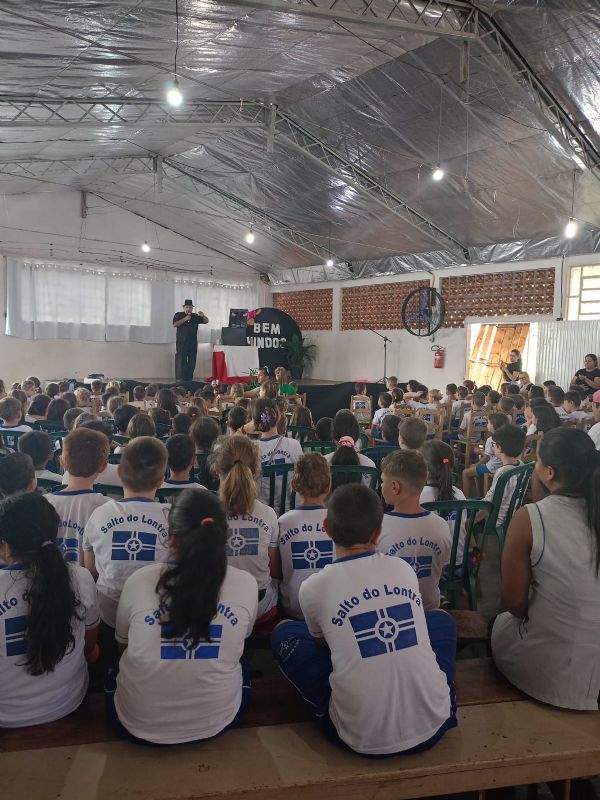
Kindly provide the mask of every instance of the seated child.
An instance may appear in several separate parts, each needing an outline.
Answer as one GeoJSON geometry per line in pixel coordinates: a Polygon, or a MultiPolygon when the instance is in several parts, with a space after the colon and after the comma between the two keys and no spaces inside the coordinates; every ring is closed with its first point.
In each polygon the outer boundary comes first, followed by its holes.
{"type": "Polygon", "coordinates": [[[273,579],[280,573],[279,554],[277,548],[279,532],[276,512],[257,498],[256,478],[260,473],[260,454],[255,442],[244,436],[221,437],[215,450],[215,467],[220,477],[219,494],[227,515],[227,534],[226,551],[228,563],[250,573],[256,580],[258,587],[258,617],[269,618],[275,614],[278,595],[278,581],[273,579]]]}
{"type": "Polygon", "coordinates": [[[96,647],[97,628],[99,620],[94,581],[88,572],[76,564],[66,566],[55,543],[60,520],[55,510],[41,494],[32,493],[12,497],[0,505],[0,559],[8,567],[0,570],[0,593],[3,605],[3,623],[0,627],[0,670],[3,677],[0,698],[0,728],[13,728],[47,723],[66,716],[79,707],[87,692],[88,676],[86,657],[92,655],[96,647]]]}
{"type": "Polygon", "coordinates": [[[363,755],[379,755],[420,751],[432,747],[448,729],[456,726],[456,707],[452,685],[455,666],[456,628],[451,616],[440,610],[425,613],[415,573],[403,560],[375,552],[384,513],[378,495],[367,487],[353,485],[336,488],[329,502],[324,528],[335,544],[335,562],[303,581],[299,593],[300,606],[306,622],[286,621],[276,627],[272,636],[273,653],[282,671],[303,696],[326,736],[363,755]]]}
{"type": "Polygon", "coordinates": [[[64,438],[61,462],[70,477],[67,486],[44,496],[54,506],[60,518],[59,531],[56,540],[65,561],[83,564],[83,540],[86,526],[90,517],[95,510],[109,501],[104,495],[93,491],[93,485],[106,468],[110,447],[106,436],[100,432],[82,427],[75,430],[64,438]]]}
{"type": "Polygon", "coordinates": [[[76,407],[80,408],[84,411],[91,411],[91,393],[87,388],[83,387],[78,387],[74,392],[76,399],[76,407]]]}
{"type": "Polygon", "coordinates": [[[292,489],[297,492],[296,508],[279,517],[279,529],[278,548],[280,564],[280,594],[282,607],[285,613],[295,619],[303,619],[298,599],[299,588],[304,580],[333,561],[333,543],[323,530],[323,522],[326,515],[325,500],[331,488],[331,480],[329,466],[324,457],[318,453],[307,453],[301,457],[296,464],[292,480],[292,489]]]}
{"type": "Polygon", "coordinates": [[[242,433],[242,429],[248,420],[248,415],[246,410],[243,406],[235,405],[229,411],[227,417],[227,429],[229,435],[238,434],[242,433]]]}
{"type": "MultiPolygon", "coordinates": [[[[156,428],[153,420],[148,414],[140,413],[136,413],[130,420],[127,426],[126,435],[130,441],[141,436],[150,436],[152,437],[156,435],[156,428]]],[[[114,451],[117,452],[118,448],[114,451]]]]}
{"type": "Polygon", "coordinates": [[[392,406],[396,404],[402,403],[404,399],[404,393],[401,388],[397,386],[392,389],[390,393],[392,398],[392,406]]]}
{"type": "MultiPolygon", "coordinates": [[[[179,413],[174,416],[171,421],[172,428],[171,429],[171,435],[183,434],[188,435],[194,418],[188,413],[179,413]]],[[[141,416],[146,416],[151,419],[148,415],[138,415],[141,416]]]]}
{"type": "Polygon", "coordinates": [[[227,564],[225,549],[227,522],[220,501],[209,492],[184,491],[178,495],[169,515],[169,558],[167,564],[153,564],[137,571],[127,579],[122,592],[117,613],[116,637],[123,651],[116,683],[116,694],[108,698],[109,716],[133,736],[144,741],[165,745],[209,739],[231,726],[245,707],[250,691],[247,670],[241,661],[246,638],[252,630],[257,615],[257,583],[250,574],[227,564]]]}
{"type": "Polygon", "coordinates": [[[573,390],[565,393],[563,404],[563,409],[567,416],[566,418],[570,420],[580,420],[588,418],[591,415],[581,408],[582,397],[579,391],[573,390]]]}
{"type": "Polygon", "coordinates": [[[503,414],[507,416],[512,420],[512,414],[515,404],[513,398],[507,396],[500,398],[496,406],[497,412],[503,414]]]}
{"type": "Polygon", "coordinates": [[[113,413],[114,426],[115,426],[117,435],[126,436],[129,423],[134,416],[140,413],[136,407],[128,404],[124,404],[115,409],[113,413]]]}
{"type": "Polygon", "coordinates": [[[464,469],[462,473],[462,480],[463,490],[467,498],[471,497],[472,482],[476,483],[476,496],[482,497],[483,493],[483,477],[486,475],[494,475],[497,470],[502,466],[502,462],[494,453],[494,433],[500,427],[509,423],[510,421],[509,417],[501,413],[494,413],[489,415],[487,428],[491,435],[486,440],[482,456],[478,462],[464,469]]]}
{"type": "MultiPolygon", "coordinates": [[[[332,440],[339,446],[345,447],[349,445],[356,450],[358,441],[360,436],[360,430],[358,422],[350,410],[346,409],[342,409],[337,412],[333,421],[332,430],[332,440]],[[342,439],[348,438],[352,441],[342,444],[342,439]]],[[[376,466],[372,459],[365,456],[361,453],[357,453],[358,457],[358,464],[362,466],[371,467],[375,468],[376,466]]],[[[334,453],[328,453],[325,457],[329,464],[334,464],[334,453]]]]}
{"type": "Polygon", "coordinates": [[[494,390],[490,390],[487,394],[487,401],[486,406],[489,413],[493,413],[498,409],[498,405],[501,400],[501,394],[494,390]]]}
{"type": "Polygon", "coordinates": [[[36,479],[51,480],[60,482],[61,476],[55,472],[46,469],[48,462],[52,460],[54,456],[54,444],[49,434],[44,431],[32,430],[19,438],[18,443],[18,451],[28,454],[31,458],[33,462],[36,474],[36,479]]]}
{"type": "MultiPolygon", "coordinates": [[[[303,454],[302,446],[298,440],[290,438],[278,433],[277,426],[280,417],[279,411],[273,399],[265,398],[260,398],[253,404],[253,421],[255,430],[259,432],[258,444],[260,455],[260,462],[261,466],[296,463],[303,454]]],[[[269,503],[270,479],[261,478],[259,482],[259,497],[262,502],[269,503]]],[[[275,507],[279,505],[282,480],[279,476],[276,480],[275,507]]]]}
{"type": "MultiPolygon", "coordinates": [[[[485,410],[486,400],[486,396],[479,392],[475,392],[472,397],[471,404],[471,409],[465,412],[459,427],[458,439],[462,441],[466,441],[466,434],[471,417],[472,419],[472,425],[480,427],[487,426],[488,416],[485,410]]],[[[471,435],[471,443],[476,444],[480,441],[480,435],[476,433],[471,435]]],[[[456,437],[456,434],[451,434],[451,437],[456,437]]]]}
{"type": "MultiPolygon", "coordinates": [[[[106,420],[89,420],[82,421],[84,415],[81,415],[76,421],[74,428],[76,430],[82,429],[98,431],[107,439],[110,447],[112,440],[112,423],[106,420]]],[[[107,486],[122,486],[121,480],[119,474],[118,465],[114,464],[107,464],[106,468],[95,477],[94,484],[98,483],[107,486]]],[[[62,476],[62,483],[67,486],[70,481],[70,475],[68,469],[65,469],[62,476]]]]}
{"type": "Polygon", "coordinates": [[[382,444],[389,446],[399,446],[399,428],[401,421],[400,417],[390,413],[383,418],[381,429],[382,439],[382,444]]]}
{"type": "Polygon", "coordinates": [[[381,426],[383,418],[387,415],[392,413],[391,405],[392,403],[392,398],[391,394],[387,392],[382,392],[378,398],[378,409],[374,412],[371,428],[365,431],[366,435],[370,435],[376,438],[381,438],[381,426]]]}
{"type": "Polygon", "coordinates": [[[549,386],[547,389],[548,401],[552,406],[562,421],[568,419],[568,414],[563,407],[565,399],[565,393],[561,387],[557,386],[549,386]]]}
{"type": "Polygon", "coordinates": [[[330,417],[321,417],[317,422],[315,427],[317,434],[317,438],[319,441],[330,442],[332,441],[332,431],[333,419],[330,417]]]}
{"type": "Polygon", "coordinates": [[[467,409],[470,405],[468,398],[469,393],[467,387],[463,386],[459,386],[457,389],[457,399],[452,402],[452,427],[458,427],[461,417],[462,409],[467,409]]]}
{"type": "Polygon", "coordinates": [[[424,510],[420,504],[420,497],[427,479],[427,467],[424,457],[417,451],[400,450],[387,456],[382,463],[382,498],[393,510],[384,514],[381,533],[376,548],[378,552],[401,558],[413,568],[418,580],[423,606],[426,611],[439,608],[440,602],[439,583],[445,567],[449,560],[452,542],[452,537],[446,521],[432,512],[424,510]]]}
{"type": "Polygon", "coordinates": [[[400,449],[405,450],[419,450],[422,445],[426,441],[428,430],[427,424],[421,419],[417,417],[409,417],[401,421],[398,430],[398,441],[400,449]]]}
{"type": "MultiPolygon", "coordinates": [[[[491,487],[483,499],[489,502],[493,502],[497,483],[502,474],[523,464],[520,458],[525,445],[526,434],[523,429],[509,423],[497,429],[494,434],[493,445],[494,455],[498,457],[503,465],[495,471],[491,487]]],[[[506,518],[506,514],[516,487],[517,478],[513,477],[508,481],[501,500],[497,523],[498,527],[502,526],[506,518]]],[[[478,518],[485,516],[480,512],[478,518]]]]}
{"type": "Polygon", "coordinates": [[[159,386],[156,384],[151,384],[146,387],[146,402],[149,410],[156,406],[156,400],[159,389],[159,386]]]}
{"type": "Polygon", "coordinates": [[[526,424],[525,407],[526,403],[524,398],[519,394],[518,394],[508,396],[514,402],[515,415],[514,424],[521,426],[525,426],[526,424]]]}
{"type": "Polygon", "coordinates": [[[104,504],[92,514],[86,525],[83,539],[84,563],[96,579],[101,620],[111,628],[115,627],[118,601],[125,581],[135,570],[152,562],[165,562],[168,558],[168,514],[170,507],[155,500],[156,490],[162,485],[167,464],[167,452],[165,447],[157,438],[141,437],[128,444],[118,468],[124,491],[124,500],[113,499],[104,504]]]}
{"type": "Polygon", "coordinates": [[[391,393],[394,388],[397,387],[398,383],[398,378],[395,376],[390,376],[385,380],[386,386],[386,390],[391,393]]]}
{"type": "Polygon", "coordinates": [[[168,458],[169,478],[164,481],[161,488],[165,489],[206,488],[191,477],[191,471],[194,466],[196,460],[196,456],[194,443],[190,437],[184,434],[176,434],[168,439],[166,443],[168,458]]]}
{"type": "Polygon", "coordinates": [[[433,410],[437,410],[442,400],[442,392],[438,389],[430,389],[428,393],[428,401],[425,405],[425,407],[433,410]]]}
{"type": "Polygon", "coordinates": [[[146,388],[142,385],[136,385],[133,390],[133,401],[129,404],[139,409],[144,411],[148,410],[148,406],[146,400],[146,388]]]}
{"type": "Polygon", "coordinates": [[[52,399],[48,395],[42,394],[38,394],[33,399],[29,407],[28,412],[25,417],[25,423],[33,424],[36,422],[45,418],[48,407],[52,399]]]}
{"type": "MultiPolygon", "coordinates": [[[[26,424],[22,423],[22,404],[15,398],[11,397],[7,397],[0,401],[0,431],[15,433],[26,433],[32,430],[31,426],[26,424]]],[[[0,441],[0,449],[3,447],[15,451],[17,447],[18,436],[13,436],[5,435],[0,441]]]]}
{"type": "Polygon", "coordinates": [[[450,409],[452,409],[454,402],[458,401],[458,396],[457,392],[458,388],[455,383],[450,383],[446,385],[446,395],[442,402],[449,404],[450,409]]]}
{"type": "Polygon", "coordinates": [[[68,409],[63,416],[63,423],[64,429],[68,431],[72,431],[75,425],[76,420],[85,413],[82,408],[75,408],[73,409],[68,409]]]}
{"type": "Polygon", "coordinates": [[[37,480],[34,467],[33,462],[30,456],[24,453],[15,452],[0,458],[0,500],[14,495],[23,493],[34,492],[37,486],[37,480]]]}
{"type": "MultiPolygon", "coordinates": [[[[419,383],[410,400],[408,400],[408,405],[418,410],[426,407],[428,401],[429,389],[423,384],[419,383]]],[[[404,394],[405,398],[407,397],[407,393],[404,394]]]]}
{"type": "Polygon", "coordinates": [[[93,379],[90,385],[90,401],[101,401],[103,390],[103,385],[102,381],[98,379],[93,379]]]}
{"type": "Polygon", "coordinates": [[[200,454],[209,453],[221,433],[220,425],[214,417],[203,416],[196,419],[192,424],[190,428],[189,434],[195,445],[195,453],[200,454]]]}

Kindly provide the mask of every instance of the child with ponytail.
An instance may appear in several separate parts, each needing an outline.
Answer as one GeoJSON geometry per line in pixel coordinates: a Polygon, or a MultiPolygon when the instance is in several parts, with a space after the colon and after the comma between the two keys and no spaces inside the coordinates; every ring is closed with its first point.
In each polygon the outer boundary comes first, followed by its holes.
{"type": "Polygon", "coordinates": [[[256,580],[258,587],[258,616],[269,618],[275,614],[278,595],[278,577],[280,570],[278,543],[279,528],[275,511],[257,498],[256,478],[260,475],[259,451],[255,442],[244,436],[221,437],[216,444],[214,466],[220,477],[219,494],[224,506],[227,517],[227,532],[226,553],[229,564],[250,573],[256,580]]]}
{"type": "MultiPolygon", "coordinates": [[[[454,453],[450,446],[440,440],[433,439],[425,442],[420,449],[427,466],[427,481],[420,495],[420,503],[456,501],[462,501],[466,500],[464,493],[453,485],[454,453]]],[[[461,565],[466,537],[466,514],[462,516],[456,560],[457,565],[461,565]]],[[[456,512],[452,512],[444,518],[447,520],[451,536],[453,535],[456,516],[456,512]]]]}
{"type": "Polygon", "coordinates": [[[240,661],[246,639],[253,627],[257,611],[257,583],[251,575],[228,564],[225,552],[228,523],[223,506],[213,494],[205,490],[185,489],[178,494],[169,514],[169,561],[144,567],[128,578],[122,591],[117,614],[116,638],[124,651],[120,662],[115,694],[107,696],[108,714],[134,738],[157,744],[172,744],[202,740],[215,736],[230,726],[241,712],[248,698],[249,682],[240,661]]]}
{"type": "Polygon", "coordinates": [[[0,504],[0,595],[3,605],[0,633],[0,727],[17,727],[42,724],[64,717],[78,708],[85,696],[88,686],[87,658],[97,658],[96,636],[99,619],[94,581],[88,571],[76,564],[66,564],[55,542],[60,522],[57,512],[41,494],[30,493],[13,496],[0,504]]]}
{"type": "MultiPolygon", "coordinates": [[[[274,400],[262,396],[253,405],[252,413],[255,432],[259,432],[258,446],[260,453],[260,462],[262,466],[290,463],[296,463],[303,454],[302,446],[299,441],[278,433],[277,425],[280,417],[280,413],[274,400]]],[[[261,479],[259,485],[259,499],[265,503],[269,503],[269,479],[261,479]]],[[[281,478],[277,478],[277,485],[275,495],[275,507],[279,507],[281,486],[281,478]]]]}
{"type": "Polygon", "coordinates": [[[600,500],[600,455],[590,437],[583,431],[570,428],[555,428],[546,433],[540,445],[532,481],[532,496],[539,501],[526,505],[515,513],[509,526],[502,558],[502,600],[506,611],[495,618],[491,639],[493,656],[497,666],[513,685],[536,699],[558,707],[579,710],[597,710],[600,691],[600,500]]]}

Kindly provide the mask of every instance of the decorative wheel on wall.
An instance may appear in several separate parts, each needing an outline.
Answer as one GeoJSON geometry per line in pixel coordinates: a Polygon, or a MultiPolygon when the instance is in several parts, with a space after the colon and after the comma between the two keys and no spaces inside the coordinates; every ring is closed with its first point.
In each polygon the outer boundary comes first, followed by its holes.
{"type": "Polygon", "coordinates": [[[437,290],[430,287],[422,287],[412,291],[406,298],[402,306],[402,321],[405,329],[411,334],[418,337],[424,337],[432,335],[443,325],[446,311],[444,301],[441,295],[437,290]]]}

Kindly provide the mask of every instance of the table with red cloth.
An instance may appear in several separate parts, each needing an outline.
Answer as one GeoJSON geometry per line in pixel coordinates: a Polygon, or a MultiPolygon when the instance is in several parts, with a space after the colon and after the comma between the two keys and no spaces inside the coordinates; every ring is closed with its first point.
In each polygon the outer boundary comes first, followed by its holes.
{"type": "Polygon", "coordinates": [[[221,383],[229,384],[239,382],[246,382],[250,380],[249,371],[259,369],[259,356],[257,347],[249,346],[214,345],[212,359],[212,377],[208,380],[217,380],[221,383]]]}

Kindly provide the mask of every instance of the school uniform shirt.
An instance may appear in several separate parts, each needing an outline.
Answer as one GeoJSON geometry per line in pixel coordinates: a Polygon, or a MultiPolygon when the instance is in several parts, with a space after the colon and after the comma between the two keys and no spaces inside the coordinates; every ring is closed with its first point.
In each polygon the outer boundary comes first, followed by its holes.
{"type": "Polygon", "coordinates": [[[452,402],[452,418],[457,419],[460,414],[460,410],[463,405],[468,405],[468,401],[459,399],[452,402]]]}
{"type": "Polygon", "coordinates": [[[526,436],[535,435],[537,432],[537,427],[535,423],[531,423],[533,424],[528,425],[526,432],[526,436]]]}
{"type": "Polygon", "coordinates": [[[532,580],[526,619],[520,619],[507,612],[500,614],[494,624],[491,637],[493,655],[496,665],[512,684],[534,698],[558,707],[579,710],[597,710],[600,690],[600,579],[596,573],[593,549],[593,540],[583,499],[551,494],[536,504],[526,505],[532,527],[532,546],[530,556],[532,580]]]}
{"type": "MultiPolygon", "coordinates": [[[[298,440],[277,434],[270,437],[257,440],[260,453],[261,466],[296,463],[303,454],[302,446],[298,440]]],[[[257,486],[260,500],[265,503],[269,503],[269,492],[270,480],[258,477],[257,486]]],[[[281,477],[276,477],[275,506],[279,505],[282,481],[281,477]]],[[[290,476],[288,476],[288,494],[290,491],[290,476]]]]}
{"type": "MultiPolygon", "coordinates": [[[[508,481],[505,487],[501,502],[497,520],[497,526],[501,526],[505,521],[507,512],[514,492],[516,488],[517,480],[517,476],[515,476],[508,481]]],[[[524,464],[519,460],[517,465],[511,465],[501,466],[495,473],[489,490],[483,499],[488,502],[493,502],[494,494],[498,480],[502,474],[524,464]]]]}
{"type": "Polygon", "coordinates": [[[63,477],[59,474],[51,471],[44,468],[36,468],[35,471],[35,475],[38,480],[47,480],[56,481],[56,483],[60,483],[62,478],[63,477]]]}
{"type": "Polygon", "coordinates": [[[561,421],[565,420],[570,418],[570,416],[564,409],[560,404],[559,406],[557,406],[553,407],[555,411],[559,417],[561,421]]]}
{"type": "Polygon", "coordinates": [[[85,528],[83,542],[84,551],[93,551],[98,578],[96,583],[101,618],[109,627],[115,628],[118,601],[125,581],[136,570],[153,562],[165,562],[168,557],[168,516],[171,505],[144,498],[130,498],[121,500],[110,500],[95,511],[89,519],[85,528]]]}
{"type": "Polygon", "coordinates": [[[439,608],[440,602],[439,584],[445,566],[449,561],[452,539],[447,522],[437,515],[429,511],[423,511],[416,514],[405,514],[397,512],[388,512],[384,514],[381,533],[376,546],[377,551],[403,560],[413,569],[417,577],[424,609],[427,611],[439,608]]]}
{"type": "Polygon", "coordinates": [[[385,408],[379,408],[374,412],[373,419],[373,425],[381,426],[383,420],[388,414],[392,413],[392,409],[389,407],[385,408]]]}
{"type": "MultiPolygon", "coordinates": [[[[462,563],[467,532],[466,530],[467,518],[467,514],[463,512],[461,515],[461,522],[456,557],[456,563],[459,567],[462,563]]],[[[425,485],[420,496],[420,504],[438,501],[438,491],[436,487],[425,485]]],[[[454,534],[454,526],[456,518],[456,512],[452,512],[443,518],[447,521],[452,543],[452,538],[454,534]]],[[[464,501],[467,499],[463,492],[456,487],[453,487],[453,498],[458,501],[464,501]]]]}
{"type": "Polygon", "coordinates": [[[600,450],[600,422],[598,422],[589,429],[588,434],[594,443],[597,450],[600,450]]]}
{"type": "Polygon", "coordinates": [[[0,564],[0,686],[0,727],[12,728],[47,723],[66,716],[78,708],[85,696],[88,686],[88,673],[84,650],[85,631],[96,627],[99,623],[95,584],[89,572],[76,564],[69,564],[69,573],[74,591],[81,604],[71,622],[71,628],[75,641],[53,671],[35,676],[30,675],[23,665],[26,648],[25,632],[29,607],[27,596],[30,582],[27,576],[28,564],[0,564]]]}
{"type": "Polygon", "coordinates": [[[61,551],[65,561],[83,564],[83,539],[86,525],[95,510],[110,501],[106,496],[89,490],[77,490],[73,491],[57,490],[50,494],[46,494],[45,498],[53,505],[61,520],[56,542],[61,551]]]}
{"type": "MultiPolygon", "coordinates": [[[[122,487],[122,483],[118,471],[118,464],[107,464],[106,469],[98,475],[94,481],[94,485],[98,483],[103,485],[116,486],[122,487]]],[[[66,469],[62,476],[62,483],[67,486],[70,481],[70,474],[66,469]]]]}
{"type": "Polygon", "coordinates": [[[586,419],[591,415],[585,411],[581,409],[577,409],[574,411],[569,413],[565,412],[566,414],[566,418],[570,420],[581,420],[586,419]]]}
{"type": "MultiPolygon", "coordinates": [[[[459,436],[463,441],[466,438],[464,434],[466,433],[471,416],[473,415],[473,426],[487,426],[488,418],[487,414],[485,413],[485,409],[470,409],[465,412],[460,424],[459,429],[460,433],[459,436]]],[[[479,435],[474,433],[471,437],[471,442],[475,444],[479,441],[479,435]]]]}
{"type": "Polygon", "coordinates": [[[500,458],[494,454],[493,445],[493,436],[489,436],[486,441],[484,448],[484,453],[490,457],[486,463],[488,471],[493,474],[502,466],[502,462],[500,458]]]}
{"type": "Polygon", "coordinates": [[[257,585],[254,577],[229,565],[219,595],[217,613],[210,624],[210,641],[201,640],[195,648],[186,637],[168,639],[168,623],[161,623],[169,610],[161,605],[155,588],[166,564],[154,564],[139,570],[128,578],[122,592],[117,615],[116,640],[128,646],[121,657],[115,699],[115,707],[120,721],[130,733],[142,739],[160,744],[171,744],[207,738],[216,735],[231,723],[239,710],[242,696],[242,673],[240,663],[245,640],[252,630],[257,614],[257,585]]]}
{"type": "Polygon", "coordinates": [[[299,589],[304,580],[333,561],[334,555],[333,541],[325,532],[323,525],[327,512],[326,508],[322,506],[299,505],[279,518],[279,534],[277,542],[281,558],[283,577],[280,584],[280,594],[283,607],[287,613],[296,619],[303,619],[300,606],[298,596],[299,589]]]}
{"type": "Polygon", "coordinates": [[[313,637],[325,640],[330,649],[332,664],[329,716],[341,739],[356,752],[367,754],[386,754],[407,750],[431,738],[451,714],[450,695],[446,677],[439,667],[430,644],[416,573],[402,559],[392,558],[381,553],[367,552],[337,560],[303,582],[299,591],[300,604],[310,633],[313,637]]]}
{"type": "Polygon", "coordinates": [[[276,512],[270,507],[257,499],[250,514],[227,514],[227,529],[226,554],[229,565],[250,573],[256,580],[259,592],[262,596],[259,601],[258,615],[262,616],[276,604],[278,592],[278,582],[272,579],[269,570],[269,547],[277,547],[279,531],[276,512]]]}
{"type": "Polygon", "coordinates": [[[206,490],[206,487],[196,481],[192,480],[181,480],[165,479],[165,480],[160,488],[163,489],[184,489],[191,488],[202,489],[206,490]]]}

